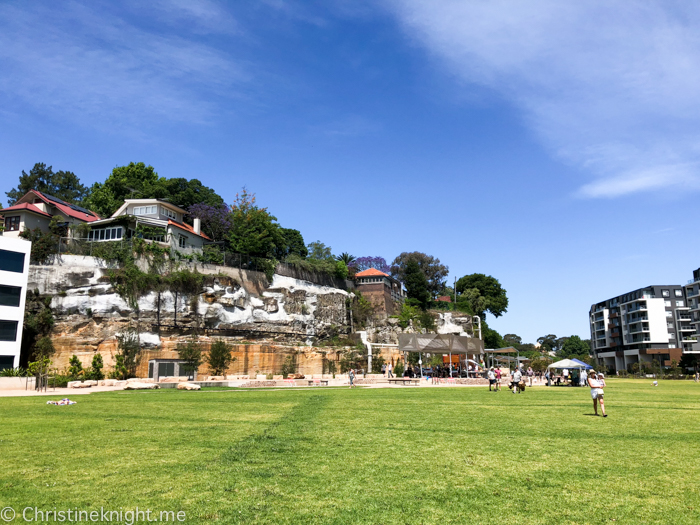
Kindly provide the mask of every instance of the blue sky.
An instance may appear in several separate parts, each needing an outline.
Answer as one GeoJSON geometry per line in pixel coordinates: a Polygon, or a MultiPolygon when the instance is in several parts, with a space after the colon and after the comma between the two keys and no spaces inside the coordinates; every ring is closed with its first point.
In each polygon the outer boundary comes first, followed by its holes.
{"type": "Polygon", "coordinates": [[[517,333],[530,343],[545,334],[588,336],[587,312],[590,304],[645,285],[685,283],[700,262],[693,224],[698,221],[700,88],[700,7],[689,2],[605,1],[566,3],[544,0],[526,2],[413,0],[296,2],[281,0],[221,3],[210,1],[162,0],[153,2],[2,2],[0,8],[0,175],[3,192],[14,186],[20,173],[40,161],[77,174],[85,184],[106,179],[113,167],[137,160],[153,165],[161,176],[198,178],[230,200],[245,184],[285,227],[300,229],[308,242],[319,239],[338,252],[393,258],[403,251],[425,251],[449,266],[452,278],[477,271],[495,276],[509,292],[509,313],[488,322],[502,333],[517,333]]]}

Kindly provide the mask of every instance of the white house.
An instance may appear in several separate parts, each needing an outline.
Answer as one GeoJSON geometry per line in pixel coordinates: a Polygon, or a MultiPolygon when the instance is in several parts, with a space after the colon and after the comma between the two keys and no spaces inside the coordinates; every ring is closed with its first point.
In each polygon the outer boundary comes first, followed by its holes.
{"type": "Polygon", "coordinates": [[[7,368],[17,368],[19,364],[26,296],[31,246],[31,242],[22,239],[0,236],[0,370],[7,368]]]}
{"type": "Polygon", "coordinates": [[[183,222],[187,211],[165,200],[157,199],[127,199],[124,203],[110,218],[96,221],[91,223],[91,230],[88,235],[88,240],[95,241],[109,241],[125,239],[129,239],[136,235],[139,226],[147,228],[148,232],[144,234],[142,238],[168,246],[175,250],[183,252],[200,251],[205,243],[211,239],[201,232],[201,221],[195,217],[193,227],[183,222]]]}

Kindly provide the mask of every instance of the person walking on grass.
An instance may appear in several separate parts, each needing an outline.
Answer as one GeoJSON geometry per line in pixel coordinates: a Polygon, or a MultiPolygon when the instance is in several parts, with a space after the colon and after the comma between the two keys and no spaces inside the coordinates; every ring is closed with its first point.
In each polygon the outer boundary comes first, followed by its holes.
{"type": "Polygon", "coordinates": [[[355,375],[353,370],[351,368],[348,373],[348,374],[350,385],[349,389],[354,387],[354,383],[355,375]]]}
{"type": "Polygon", "coordinates": [[[386,368],[387,372],[387,378],[393,378],[394,376],[392,372],[393,368],[391,362],[389,363],[388,363],[386,368]]]}
{"type": "Polygon", "coordinates": [[[502,375],[501,374],[500,368],[496,368],[495,370],[496,382],[496,391],[498,391],[500,390],[501,380],[502,375]]]}
{"type": "Polygon", "coordinates": [[[497,391],[495,390],[496,384],[496,376],[493,367],[491,367],[488,372],[487,375],[489,382],[489,391],[492,391],[492,386],[494,389],[493,391],[497,391]]]}
{"type": "Polygon", "coordinates": [[[533,381],[534,373],[533,369],[530,367],[528,367],[527,371],[527,375],[529,379],[529,386],[532,387],[533,385],[532,386],[533,381]]]}
{"type": "Polygon", "coordinates": [[[513,372],[512,381],[513,394],[519,393],[519,383],[521,382],[522,378],[522,373],[519,367],[513,372]]]}
{"type": "Polygon", "coordinates": [[[597,375],[595,371],[591,370],[588,376],[588,384],[591,389],[591,395],[593,402],[594,412],[597,417],[598,413],[598,402],[600,406],[603,417],[607,417],[604,405],[604,393],[603,388],[605,383],[603,374],[597,375]]]}

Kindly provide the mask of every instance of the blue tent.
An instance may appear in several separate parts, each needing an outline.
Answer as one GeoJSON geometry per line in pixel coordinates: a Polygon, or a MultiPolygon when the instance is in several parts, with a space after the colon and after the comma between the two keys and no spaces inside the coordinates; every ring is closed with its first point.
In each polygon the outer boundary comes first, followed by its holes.
{"type": "Polygon", "coordinates": [[[586,369],[592,369],[593,367],[580,360],[573,358],[571,360],[581,365],[586,369]]]}

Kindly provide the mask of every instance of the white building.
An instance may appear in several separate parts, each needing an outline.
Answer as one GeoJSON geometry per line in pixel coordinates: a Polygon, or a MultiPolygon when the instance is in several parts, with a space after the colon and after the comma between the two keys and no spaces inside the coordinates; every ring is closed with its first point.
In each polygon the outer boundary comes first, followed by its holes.
{"type": "Polygon", "coordinates": [[[162,199],[127,199],[124,203],[110,218],[96,221],[91,224],[91,230],[88,235],[88,240],[97,242],[130,239],[137,234],[137,228],[142,227],[148,230],[143,238],[181,252],[188,253],[194,251],[201,251],[203,244],[211,239],[201,232],[201,224],[200,219],[195,218],[193,227],[183,221],[187,211],[162,199]]]}
{"type": "Polygon", "coordinates": [[[633,291],[593,305],[589,312],[592,350],[599,363],[617,370],[629,369],[632,364],[659,360],[670,365],[672,361],[679,361],[683,346],[694,331],[683,287],[679,285],[654,285],[633,291]]]}
{"type": "Polygon", "coordinates": [[[22,239],[0,236],[0,369],[11,368],[17,368],[19,364],[26,296],[31,246],[30,242],[22,239]]]}

